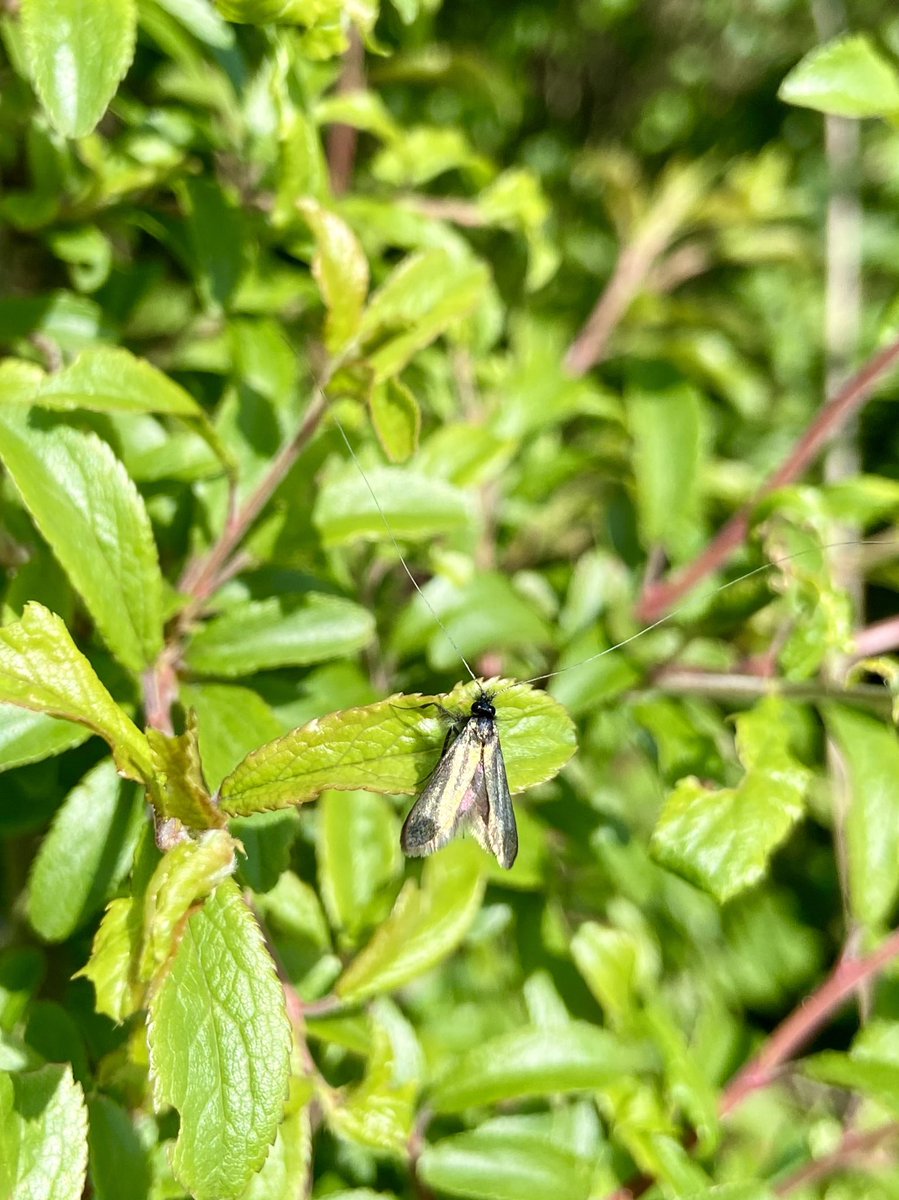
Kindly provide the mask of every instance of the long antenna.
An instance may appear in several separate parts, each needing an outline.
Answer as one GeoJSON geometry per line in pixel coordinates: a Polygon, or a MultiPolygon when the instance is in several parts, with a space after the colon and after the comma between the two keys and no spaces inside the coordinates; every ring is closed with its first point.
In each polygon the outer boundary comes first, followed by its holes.
{"type": "Polygon", "coordinates": [[[358,458],[341,423],[332,409],[330,415],[338,429],[357,468],[372,498],[405,572],[437,624],[460,658],[473,682],[477,683],[478,679],[464,655],[430,602],[409,568],[385,513],[367,475],[358,458]]]}
{"type": "MultiPolygon", "coordinates": [[[[739,576],[715,588],[693,597],[671,610],[654,622],[619,642],[566,667],[517,682],[528,684],[544,681],[585,665],[620,649],[671,620],[696,603],[710,599],[724,591],[758,574],[769,571],[780,565],[805,555],[836,548],[861,545],[860,539],[855,539],[821,544],[774,559],[739,576]]],[[[894,545],[894,542],[865,542],[866,545],[894,545]]]]}

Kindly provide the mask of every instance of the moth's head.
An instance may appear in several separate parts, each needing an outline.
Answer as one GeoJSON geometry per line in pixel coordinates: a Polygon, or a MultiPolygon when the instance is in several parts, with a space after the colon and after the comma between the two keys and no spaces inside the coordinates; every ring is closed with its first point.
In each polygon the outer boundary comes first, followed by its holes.
{"type": "Polygon", "coordinates": [[[471,706],[471,716],[475,718],[486,718],[492,721],[496,716],[496,711],[492,701],[492,695],[483,691],[474,701],[471,706]]]}

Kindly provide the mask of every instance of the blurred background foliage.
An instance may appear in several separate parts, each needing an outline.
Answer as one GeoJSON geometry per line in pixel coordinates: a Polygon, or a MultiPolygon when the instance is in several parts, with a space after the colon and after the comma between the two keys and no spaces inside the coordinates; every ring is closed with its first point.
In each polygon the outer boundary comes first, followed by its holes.
{"type": "MultiPolygon", "coordinates": [[[[182,731],[193,711],[205,779],[213,790],[249,752],[312,719],[402,692],[449,692],[463,674],[460,652],[483,674],[528,678],[564,668],[547,686],[577,721],[578,752],[562,773],[516,802],[522,852],[507,874],[466,844],[410,865],[397,847],[404,802],[376,791],[325,791],[315,804],[237,819],[239,878],[268,934],[307,1034],[296,1041],[288,1113],[261,1175],[234,1166],[212,1194],[169,1152],[179,1128],[170,1093],[153,1110],[143,1020],[115,1024],[81,977],[105,902],[138,893],[157,861],[140,797],[85,728],[3,704],[0,713],[2,876],[1,1065],[14,1076],[65,1061],[89,1097],[90,1186],[95,1197],[297,1196],[625,1197],[624,1184],[666,1196],[899,1196],[893,1164],[899,995],[890,969],[843,1010],[833,1003],[809,1055],[751,1087],[727,1082],[841,959],[870,951],[891,929],[899,890],[897,744],[889,718],[894,661],[850,663],[896,644],[865,633],[896,613],[899,434],[889,378],[820,459],[756,505],[754,499],[846,377],[898,334],[899,18],[883,3],[789,0],[511,2],[330,0],[108,0],[11,0],[0,7],[0,406],[2,619],[11,627],[34,599],[61,616],[108,690],[138,722],[182,731]],[[124,633],[90,537],[105,521],[72,480],[122,463],[151,522],[162,578],[154,625],[124,633]],[[749,503],[748,534],[681,600],[650,612],[653,584],[697,559],[718,528],[749,503]],[[798,62],[849,26],[860,37],[788,77],[798,62]],[[247,515],[245,537],[204,577],[236,514],[247,515]],[[154,705],[164,640],[175,664],[168,705],[154,705]],[[592,659],[667,609],[672,619],[614,653],[592,659]],[[411,589],[399,548],[428,600],[411,589]]],[[[15,1197],[81,1195],[75,1172],[15,1197]]],[[[137,590],[148,594],[155,569],[135,551],[137,590]]]]}

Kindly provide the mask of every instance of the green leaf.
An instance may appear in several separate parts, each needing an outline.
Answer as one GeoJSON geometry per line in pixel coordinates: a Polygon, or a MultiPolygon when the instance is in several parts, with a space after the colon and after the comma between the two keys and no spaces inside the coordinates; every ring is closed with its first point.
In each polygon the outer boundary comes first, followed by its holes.
{"type": "Polygon", "coordinates": [[[198,830],[224,827],[227,819],[212,802],[204,780],[201,766],[195,715],[189,713],[185,733],[173,737],[151,728],[146,733],[154,763],[155,773],[150,793],[157,815],[166,820],[176,819],[189,830],[198,830]]]}
{"type": "Polygon", "coordinates": [[[645,547],[661,546],[677,557],[690,553],[699,532],[702,403],[695,388],[683,385],[654,387],[634,385],[628,389],[626,398],[628,419],[634,443],[633,460],[641,538],[645,547]]]}
{"type": "Polygon", "coordinates": [[[371,903],[380,890],[401,871],[402,859],[399,846],[399,823],[390,804],[380,795],[362,791],[349,792],[327,791],[319,805],[318,859],[321,893],[333,927],[346,931],[353,939],[372,920],[371,903]]]}
{"type": "Polygon", "coordinates": [[[136,39],[137,7],[133,0],[106,0],[99,6],[91,0],[22,0],[21,14],[30,71],[41,102],[52,124],[64,137],[83,137],[92,131],[102,117],[132,61],[136,39]]]}
{"type": "MultiPolygon", "coordinates": [[[[481,685],[468,683],[443,696],[400,695],[371,705],[323,716],[248,755],[224,781],[220,790],[220,807],[232,816],[305,802],[328,788],[410,794],[420,789],[438,761],[447,729],[444,721],[433,713],[435,705],[466,715],[481,685]]],[[[513,794],[552,778],[570,758],[576,747],[574,728],[565,711],[547,694],[525,685],[497,679],[483,685],[494,697],[509,785],[513,794]]]]}
{"type": "Polygon", "coordinates": [[[802,1060],[802,1072],[815,1080],[857,1092],[884,1105],[894,1113],[899,1113],[899,1073],[896,1062],[845,1054],[834,1051],[826,1051],[802,1060]]]}
{"type": "Polygon", "coordinates": [[[360,341],[369,344],[378,339],[378,347],[367,355],[377,383],[401,371],[415,353],[431,343],[453,323],[469,313],[482,297],[489,281],[489,275],[483,263],[453,254],[443,249],[430,249],[406,258],[371,297],[362,319],[358,334],[360,341]],[[394,336],[385,336],[390,330],[402,330],[394,336]]]}
{"type": "Polygon", "coordinates": [[[601,1004],[609,1022],[619,1027],[634,1016],[641,990],[641,947],[638,938],[632,933],[590,921],[583,923],[571,940],[571,953],[575,963],[597,1001],[601,1004]]]}
{"type": "Polygon", "coordinates": [[[421,419],[420,409],[413,393],[399,379],[390,379],[383,383],[375,384],[370,399],[370,408],[373,425],[386,455],[391,462],[404,462],[417,450],[421,419]]]}
{"type": "Polygon", "coordinates": [[[87,1161],[87,1112],[81,1087],[73,1081],[71,1066],[49,1064],[37,1070],[13,1074],[0,1073],[0,1186],[3,1194],[17,1200],[80,1200],[85,1185],[87,1161]]]}
{"type": "MultiPolygon", "coordinates": [[[[227,461],[227,452],[203,410],[182,387],[144,359],[135,356],[123,348],[99,346],[85,349],[72,364],[57,372],[41,376],[33,389],[22,389],[21,401],[50,409],[69,410],[80,408],[95,412],[156,413],[182,418],[196,429],[220,460],[227,461]]],[[[0,372],[0,401],[7,398],[0,372]]]]}
{"type": "Polygon", "coordinates": [[[592,1164],[543,1138],[521,1136],[504,1131],[484,1128],[457,1134],[425,1147],[418,1162],[418,1172],[425,1185],[442,1193],[491,1200],[531,1200],[535,1197],[556,1195],[571,1200],[586,1200],[591,1194],[592,1164]]]}
{"type": "Polygon", "coordinates": [[[293,1200],[311,1193],[311,1170],[312,1138],[309,1108],[310,1091],[307,1079],[295,1077],[291,1079],[285,1117],[279,1127],[273,1144],[260,1171],[252,1179],[239,1200],[293,1200]]]}
{"type": "Polygon", "coordinates": [[[462,1055],[438,1078],[429,1095],[429,1102],[437,1112],[450,1113],[512,1099],[562,1092],[593,1090],[623,1075],[628,1076],[647,1067],[647,1055],[641,1048],[624,1043],[608,1031],[581,1021],[573,1021],[566,1025],[549,1028],[523,1028],[488,1040],[462,1055]]]}
{"type": "Polygon", "coordinates": [[[328,547],[339,545],[358,539],[389,540],[391,534],[400,539],[427,540],[471,526],[474,518],[473,509],[465,493],[451,485],[404,468],[375,468],[367,472],[371,490],[355,468],[328,480],[319,491],[312,519],[328,547]]]}
{"type": "Polygon", "coordinates": [[[216,789],[227,774],[251,751],[279,736],[284,728],[267,703],[255,692],[247,688],[221,684],[184,684],[179,693],[184,708],[195,710],[197,715],[199,744],[204,774],[211,788],[216,789]]]}
{"type": "Polygon", "coordinates": [[[21,620],[0,629],[0,700],[84,724],[105,739],[110,744],[119,772],[130,778],[144,782],[152,778],[153,768],[146,739],[106,691],[87,660],[75,646],[63,622],[40,604],[27,604],[21,620]]]}
{"type": "Polygon", "coordinates": [[[140,943],[140,908],[131,897],[114,899],[108,906],[93,941],[91,954],[87,963],[75,976],[90,979],[95,991],[97,1011],[117,1022],[123,1021],[142,1005],[143,991],[136,978],[136,966],[140,943]]]}
{"type": "Polygon", "coordinates": [[[44,713],[30,711],[12,704],[0,704],[0,771],[10,770],[15,767],[45,759],[82,744],[90,734],[83,726],[48,716],[44,713]]]}
{"type": "Polygon", "coordinates": [[[104,758],[68,795],[55,816],[50,831],[42,843],[35,860],[29,883],[27,914],[32,927],[47,941],[63,941],[101,908],[129,870],[141,822],[144,818],[144,804],[131,787],[124,789],[112,761],[104,758]]]}
{"type": "Polygon", "coordinates": [[[41,983],[45,972],[44,956],[34,947],[5,948],[0,954],[0,1029],[7,1032],[13,1029],[20,1020],[41,983]]]}
{"type": "Polygon", "coordinates": [[[125,667],[137,673],[152,663],[162,648],[162,580],[151,526],[141,496],[106,442],[95,436],[64,426],[41,429],[22,415],[8,411],[0,413],[0,454],[34,520],[85,603],[109,647],[125,667]]]}
{"type": "Polygon", "coordinates": [[[789,752],[789,728],[782,700],[772,696],[737,718],[737,752],[746,772],[737,788],[709,789],[693,776],[681,781],[667,800],[653,834],[651,846],[656,859],[711,892],[721,903],[760,880],[766,870],[770,857],[802,815],[810,773],[789,752]]]}
{"type": "Polygon", "coordinates": [[[197,279],[204,303],[214,311],[226,310],[244,270],[244,233],[242,213],[227,200],[220,185],[208,178],[183,179],[178,188],[181,201],[187,215],[187,230],[192,272],[197,279]]]}
{"type": "Polygon", "coordinates": [[[841,37],[816,48],[803,58],[784,79],[778,94],[785,102],[835,115],[853,118],[882,117],[893,120],[899,118],[899,76],[894,65],[881,54],[864,33],[841,37]]]}
{"type": "Polygon", "coordinates": [[[88,1101],[89,1123],[90,1176],[95,1200],[148,1200],[151,1183],[151,1169],[148,1152],[126,1110],[107,1096],[96,1095],[88,1101]]]}
{"type": "Polygon", "coordinates": [[[182,932],[183,920],[192,908],[216,890],[234,870],[234,844],[228,833],[221,830],[205,831],[196,841],[183,841],[164,855],[152,875],[143,898],[142,944],[135,974],[144,982],[150,982],[176,949],[182,932]]]}
{"type": "Polygon", "coordinates": [[[416,1082],[395,1079],[394,1053],[388,1036],[382,1026],[376,1024],[365,1077],[360,1085],[343,1094],[325,1090],[322,1095],[322,1103],[330,1126],[340,1135],[360,1145],[402,1157],[406,1156],[415,1113],[416,1082]]]}
{"type": "Polygon", "coordinates": [[[308,198],[298,202],[298,207],[316,237],[316,252],[312,265],[312,270],[328,312],[325,334],[326,346],[332,355],[337,355],[358,330],[369,284],[369,270],[368,263],[357,237],[343,219],[308,198]]]}
{"type": "Polygon", "coordinates": [[[150,1062],[157,1104],[176,1107],[181,1121],[172,1159],[176,1179],[199,1200],[227,1200],[240,1195],[264,1161],[284,1112],[289,1073],[290,1035],[283,992],[255,921],[232,883],[224,883],[189,919],[175,959],[150,1004],[149,1029],[150,1062]]]}
{"type": "Polygon", "coordinates": [[[846,765],[850,798],[846,822],[846,834],[849,869],[849,893],[852,912],[862,922],[875,926],[888,917],[899,894],[899,857],[895,852],[899,839],[899,745],[896,729],[871,716],[846,707],[826,703],[822,708],[827,728],[838,744],[846,765]]]}
{"type": "Polygon", "coordinates": [[[336,985],[336,993],[350,1004],[396,989],[427,971],[455,950],[471,927],[480,906],[484,888],[483,860],[471,844],[458,842],[425,863],[420,887],[413,881],[408,881],[401,892],[390,915],[380,926],[369,944],[348,967],[336,985]]]}
{"type": "Polygon", "coordinates": [[[209,675],[239,676],[263,669],[304,665],[347,656],[368,645],[374,635],[374,619],[366,609],[351,601],[326,594],[309,593],[297,598],[274,597],[237,606],[207,623],[189,642],[184,660],[192,670],[209,675]]]}

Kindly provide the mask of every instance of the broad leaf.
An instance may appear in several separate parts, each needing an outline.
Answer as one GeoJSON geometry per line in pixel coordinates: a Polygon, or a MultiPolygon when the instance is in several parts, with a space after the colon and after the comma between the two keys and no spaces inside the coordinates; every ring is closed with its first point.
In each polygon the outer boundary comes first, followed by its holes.
{"type": "Polygon", "coordinates": [[[53,756],[83,743],[90,734],[83,726],[9,704],[0,704],[0,772],[53,756]]]}
{"type": "MultiPolygon", "coordinates": [[[[435,711],[435,705],[457,714],[467,715],[481,685],[462,684],[447,696],[406,695],[319,718],[250,754],[221,784],[220,801],[223,811],[235,816],[305,802],[326,789],[361,790],[408,794],[419,790],[437,763],[446,733],[446,723],[435,711]]],[[[575,752],[575,731],[565,711],[546,693],[499,679],[486,682],[485,688],[494,695],[502,747],[511,791],[517,793],[553,777],[575,752]]]]}
{"type": "Polygon", "coordinates": [[[296,599],[273,597],[240,605],[211,620],[189,642],[185,656],[186,665],[199,673],[209,675],[238,676],[264,669],[304,665],[347,656],[366,646],[374,636],[374,619],[366,608],[340,597],[316,593],[309,593],[296,599]]]}
{"type": "Polygon", "coordinates": [[[86,605],[111,650],[125,666],[137,673],[152,663],[162,647],[162,582],[153,534],[142,499],[108,444],[95,436],[64,426],[41,428],[33,417],[7,410],[0,413],[0,456],[15,482],[35,522],[86,605]]]}
{"type": "Polygon", "coordinates": [[[899,119],[899,74],[894,65],[879,52],[865,34],[855,34],[838,38],[814,49],[787,75],[780,87],[779,97],[786,102],[828,113],[852,118],[883,117],[893,120],[899,119]]]}
{"type": "Polygon", "coordinates": [[[172,1161],[175,1177],[198,1200],[224,1200],[239,1197],[264,1161],[284,1112],[289,1074],[290,1036],[283,993],[255,922],[234,884],[224,883],[188,921],[174,961],[151,1002],[149,1032],[150,1060],[157,1104],[176,1107],[181,1121],[172,1161]]]}
{"type": "Polygon", "coordinates": [[[448,483],[402,468],[377,468],[366,471],[368,484],[354,468],[329,479],[319,491],[313,518],[327,546],[336,546],[358,539],[391,541],[391,537],[414,540],[429,539],[469,527],[474,521],[473,509],[465,493],[448,483]]]}
{"type": "Polygon", "coordinates": [[[109,744],[120,772],[130,778],[143,782],[152,778],[153,768],[146,739],[106,691],[87,660],[75,646],[63,622],[40,604],[28,604],[20,621],[0,628],[0,699],[40,712],[82,723],[104,738],[109,744]]]}
{"type": "Polygon", "coordinates": [[[346,1001],[355,1002],[396,989],[428,970],[454,951],[470,928],[480,906],[484,888],[483,861],[471,844],[457,842],[437,856],[426,861],[420,886],[410,880],[402,890],[390,915],[380,926],[369,944],[349,966],[337,983],[336,992],[346,1001]]]}
{"type": "Polygon", "coordinates": [[[446,1138],[424,1148],[418,1165],[419,1173],[425,1185],[442,1193],[486,1200],[531,1200],[538,1196],[563,1196],[568,1200],[586,1200],[591,1194],[592,1164],[545,1139],[534,1136],[526,1137],[488,1128],[469,1131],[446,1138]]]}
{"type": "Polygon", "coordinates": [[[45,110],[56,129],[65,137],[83,137],[92,131],[103,115],[132,61],[136,37],[137,7],[134,0],[105,0],[99,5],[92,0],[22,0],[21,13],[31,74],[45,110]]]}
{"type": "Polygon", "coordinates": [[[88,1100],[89,1121],[90,1178],[96,1200],[144,1200],[150,1195],[151,1177],[150,1155],[126,1109],[105,1095],[97,1095],[88,1100]]]}
{"type": "Polygon", "coordinates": [[[608,1031],[581,1021],[573,1021],[566,1025],[552,1028],[523,1028],[487,1041],[464,1054],[444,1072],[431,1089],[429,1101],[436,1111],[449,1113],[506,1100],[553,1093],[596,1089],[622,1075],[630,1075],[650,1065],[645,1050],[621,1041],[608,1031]]]}
{"type": "Polygon", "coordinates": [[[0,1187],[2,1194],[17,1200],[80,1200],[85,1184],[87,1160],[87,1112],[81,1086],[73,1081],[71,1067],[49,1064],[37,1070],[0,1075],[0,1187]]]}
{"type": "Polygon", "coordinates": [[[784,717],[782,700],[770,697],[737,719],[737,751],[746,773],[738,787],[714,790],[692,776],[681,781],[667,800],[652,837],[652,850],[660,862],[706,888],[722,903],[762,878],[771,855],[804,813],[804,799],[809,779],[808,771],[794,758],[789,749],[789,726],[784,717]]]}
{"type": "Polygon", "coordinates": [[[204,774],[211,788],[217,788],[224,777],[251,751],[279,736],[285,728],[259,694],[247,688],[231,685],[198,683],[182,685],[180,696],[183,707],[197,712],[198,734],[204,774]]]}
{"type": "Polygon", "coordinates": [[[372,919],[370,905],[381,888],[400,873],[402,860],[399,845],[399,823],[392,807],[384,797],[365,791],[349,792],[327,791],[320,802],[317,851],[321,893],[333,926],[355,937],[372,919]]]}
{"type": "Polygon", "coordinates": [[[33,928],[47,941],[61,941],[68,937],[101,907],[129,870],[141,822],[144,818],[144,803],[131,786],[124,788],[111,759],[104,759],[86,775],[68,795],[55,816],[50,831],[42,843],[31,873],[28,895],[28,918],[33,928]]]}

